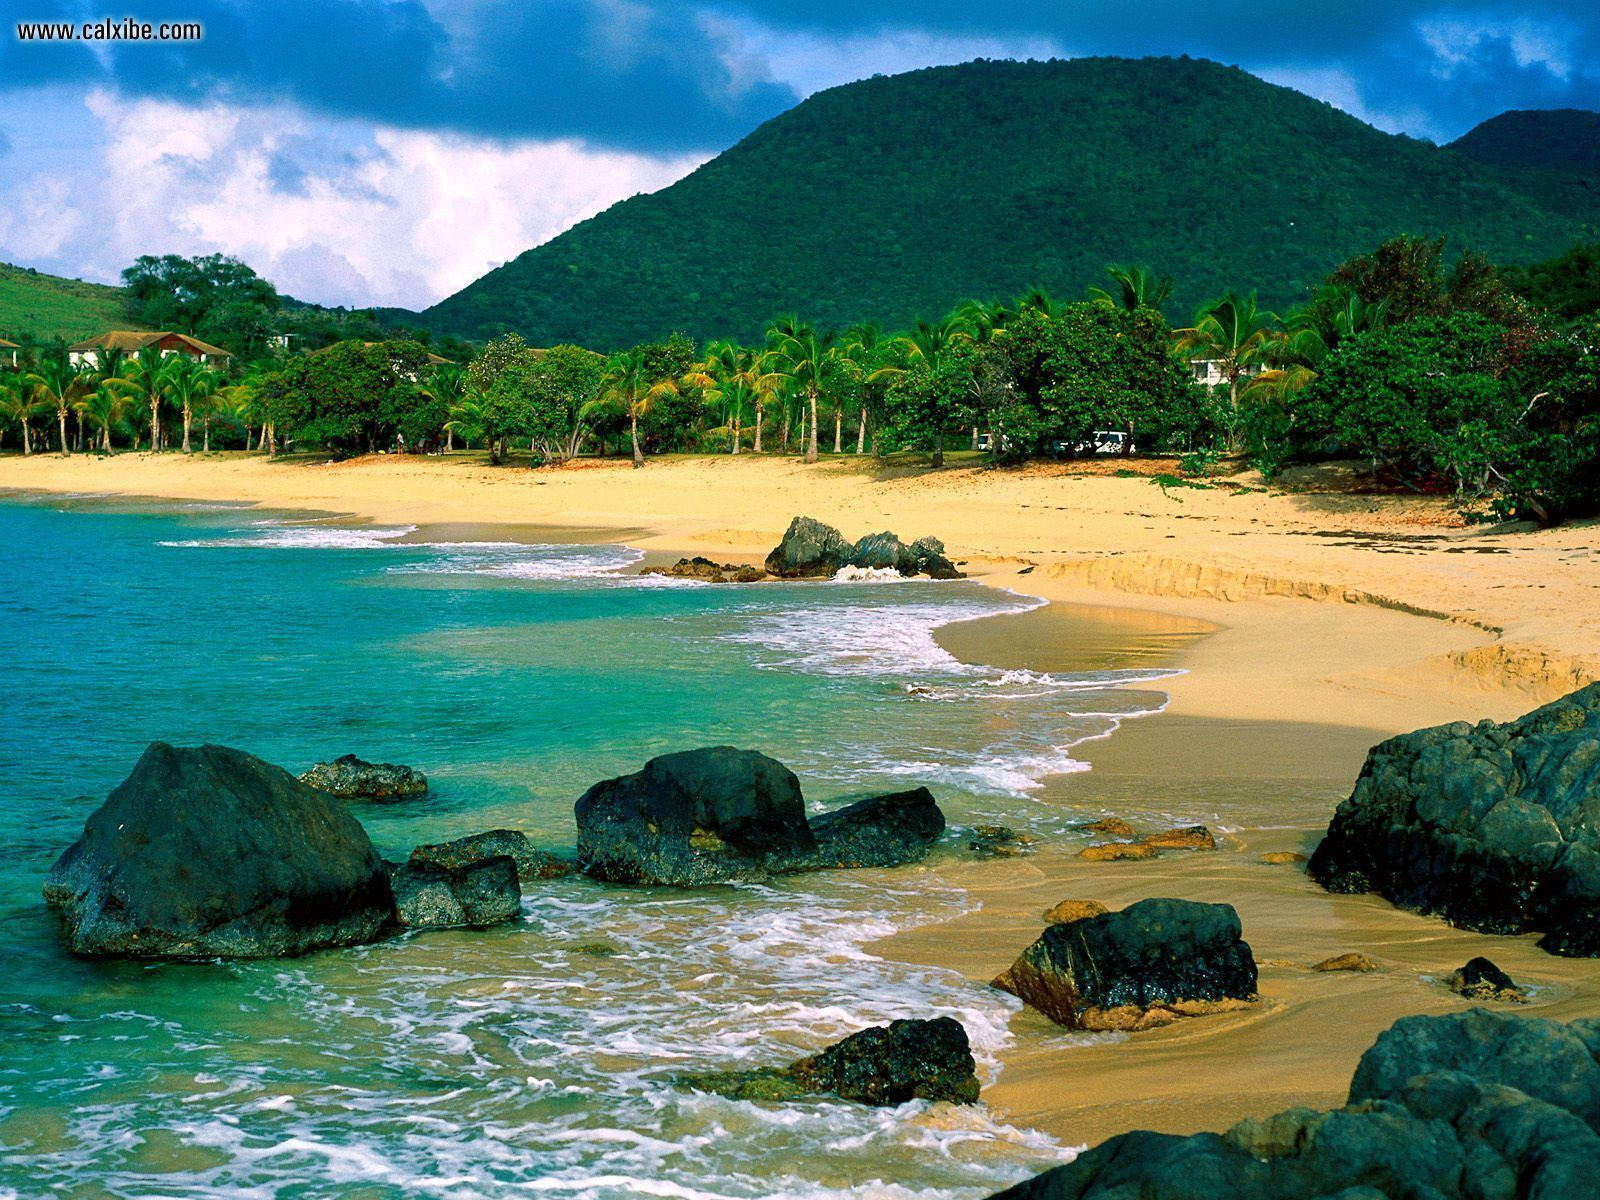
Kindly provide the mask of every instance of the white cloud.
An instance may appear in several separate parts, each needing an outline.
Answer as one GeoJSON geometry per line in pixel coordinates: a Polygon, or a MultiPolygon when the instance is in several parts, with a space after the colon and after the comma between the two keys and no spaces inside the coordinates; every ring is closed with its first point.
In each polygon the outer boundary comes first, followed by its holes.
{"type": "Polygon", "coordinates": [[[629,195],[665,186],[693,169],[701,159],[599,151],[572,140],[509,143],[319,119],[289,107],[193,106],[93,92],[85,102],[98,136],[46,173],[0,185],[0,256],[87,277],[111,279],[138,254],[223,252],[241,258],[290,295],[326,303],[425,306],[471,282],[487,270],[629,195]]]}

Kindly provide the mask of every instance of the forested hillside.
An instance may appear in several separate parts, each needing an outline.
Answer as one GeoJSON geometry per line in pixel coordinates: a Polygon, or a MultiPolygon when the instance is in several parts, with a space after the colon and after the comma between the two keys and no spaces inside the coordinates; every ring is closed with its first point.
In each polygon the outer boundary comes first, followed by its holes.
{"type": "Polygon", "coordinates": [[[824,329],[868,319],[890,327],[944,311],[962,298],[1010,295],[1035,284],[1071,296],[1099,279],[1107,262],[1142,262],[1177,282],[1170,310],[1180,316],[1223,288],[1260,289],[1263,304],[1285,305],[1302,298],[1332,265],[1399,232],[1450,236],[1455,249],[1475,249],[1508,264],[1547,258],[1597,234],[1600,206],[1586,189],[1527,186],[1526,174],[1406,137],[1385,134],[1317,100],[1200,59],[1100,59],[1037,63],[981,62],[867,80],[825,91],[778,117],[671,188],[625,201],[491,273],[423,314],[432,327],[479,339],[512,328],[537,345],[568,341],[609,348],[675,331],[751,338],[772,315],[794,309],[824,329]]]}

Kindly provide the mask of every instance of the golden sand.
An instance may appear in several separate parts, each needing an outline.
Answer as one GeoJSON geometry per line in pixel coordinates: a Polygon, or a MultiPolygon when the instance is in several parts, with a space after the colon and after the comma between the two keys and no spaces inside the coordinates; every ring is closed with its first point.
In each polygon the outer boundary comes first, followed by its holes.
{"type": "Polygon", "coordinates": [[[1216,852],[1165,851],[1145,860],[1084,862],[1078,852],[1108,835],[1089,831],[1011,859],[941,864],[933,874],[972,893],[977,912],[880,942],[877,952],[960,971],[980,984],[994,979],[1043,928],[1043,913],[1067,898],[1118,907],[1154,895],[1233,903],[1261,965],[1261,1004],[1131,1034],[1074,1034],[1025,1009],[1011,1023],[1015,1040],[988,1103],[1076,1145],[1136,1126],[1186,1133],[1299,1104],[1338,1105],[1360,1052],[1401,1015],[1458,1011],[1468,1003],[1447,988],[1449,975],[1475,954],[1488,956],[1532,991],[1519,1012],[1562,1019],[1600,1014],[1600,974],[1592,961],[1551,958],[1526,937],[1479,936],[1397,910],[1377,897],[1330,896],[1307,879],[1301,862],[1350,786],[1371,743],[1398,731],[1450,720],[1503,719],[1600,677],[1600,568],[1594,524],[1515,534],[1460,527],[1440,501],[1237,489],[1160,489],[1148,480],[1049,466],[1000,471],[959,468],[934,473],[846,459],[808,467],[791,459],[669,458],[632,471],[625,463],[585,462],[561,469],[492,468],[478,460],[369,458],[331,466],[248,457],[0,457],[0,488],[257,503],[272,509],[314,509],[374,522],[424,525],[627,540],[659,560],[698,552],[721,561],[758,561],[795,514],[817,516],[852,537],[887,528],[909,538],[932,533],[984,581],[1053,601],[1029,613],[944,627],[939,641],[964,660],[1052,671],[1177,664],[1168,710],[1073,751],[1094,769],[1051,779],[1036,801],[1124,819],[1140,836],[1203,822],[1219,838],[1216,852]],[[1350,953],[1370,957],[1375,970],[1316,972],[1309,965],[1350,953]]]}

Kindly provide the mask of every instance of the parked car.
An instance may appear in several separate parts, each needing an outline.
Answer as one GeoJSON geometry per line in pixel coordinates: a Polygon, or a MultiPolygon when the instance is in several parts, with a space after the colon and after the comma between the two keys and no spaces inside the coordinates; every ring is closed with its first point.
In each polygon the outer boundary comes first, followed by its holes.
{"type": "Polygon", "coordinates": [[[1052,452],[1059,457],[1075,457],[1089,454],[1118,455],[1134,452],[1137,448],[1126,431],[1114,430],[1095,430],[1086,438],[1080,441],[1058,440],[1051,445],[1052,452]]]}

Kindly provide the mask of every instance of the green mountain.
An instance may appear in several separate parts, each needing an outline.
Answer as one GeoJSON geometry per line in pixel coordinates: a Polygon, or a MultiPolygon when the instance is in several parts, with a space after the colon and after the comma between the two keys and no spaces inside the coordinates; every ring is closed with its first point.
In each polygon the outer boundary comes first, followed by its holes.
{"type": "Polygon", "coordinates": [[[1600,113],[1573,109],[1553,110],[1512,110],[1481,123],[1448,147],[1482,164],[1520,171],[1547,171],[1576,176],[1600,186],[1600,113]]]}
{"type": "Polygon", "coordinates": [[[605,349],[679,330],[698,336],[756,337],[768,317],[793,309],[824,329],[869,319],[891,328],[936,315],[967,297],[1008,297],[1036,283],[1066,297],[1081,295],[1110,262],[1140,262],[1175,278],[1174,316],[1228,287],[1259,290],[1264,303],[1282,307],[1304,296],[1334,264],[1397,233],[1448,234],[1454,245],[1514,263],[1550,257],[1600,230],[1600,203],[1578,188],[1543,197],[1518,172],[1374,129],[1318,100],[1201,59],[1095,59],[1043,62],[982,61],[866,80],[815,94],[677,183],[657,193],[633,197],[500,267],[422,314],[432,327],[477,339],[515,328],[536,345],[570,340],[605,349]]]}

